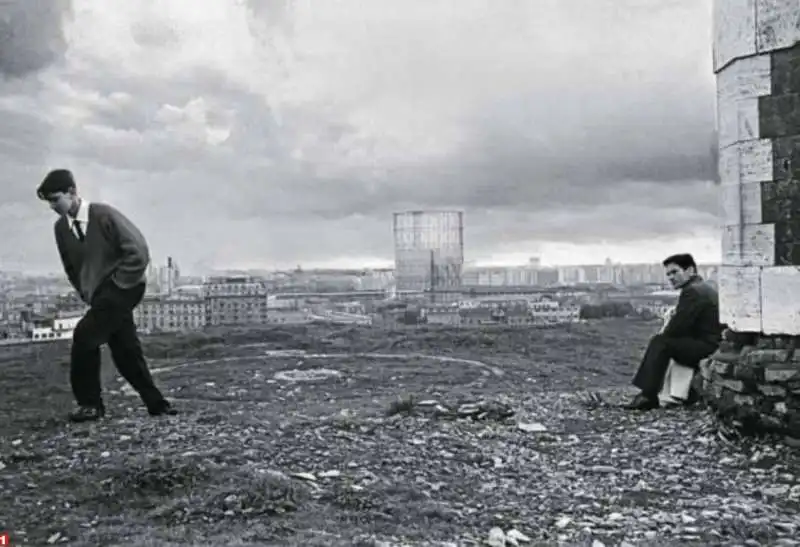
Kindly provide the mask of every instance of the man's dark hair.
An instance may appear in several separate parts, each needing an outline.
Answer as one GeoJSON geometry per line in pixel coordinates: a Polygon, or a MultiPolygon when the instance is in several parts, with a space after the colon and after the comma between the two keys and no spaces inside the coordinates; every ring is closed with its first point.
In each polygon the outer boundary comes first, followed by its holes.
{"type": "Polygon", "coordinates": [[[56,169],[49,172],[37,189],[37,196],[42,200],[46,200],[52,194],[60,192],[67,192],[77,187],[72,174],[68,169],[56,169]]]}
{"type": "Polygon", "coordinates": [[[685,270],[690,267],[694,267],[695,271],[697,270],[697,265],[692,255],[688,253],[678,254],[672,255],[666,258],[662,263],[663,267],[667,267],[671,264],[674,264],[685,270]]]}

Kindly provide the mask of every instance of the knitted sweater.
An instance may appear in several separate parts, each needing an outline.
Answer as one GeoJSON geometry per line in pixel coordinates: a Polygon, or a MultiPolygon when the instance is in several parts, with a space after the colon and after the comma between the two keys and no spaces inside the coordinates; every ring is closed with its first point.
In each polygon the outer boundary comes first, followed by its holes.
{"type": "Polygon", "coordinates": [[[146,270],[149,263],[149,250],[144,236],[132,222],[114,207],[101,203],[89,203],[89,221],[83,243],[71,231],[67,217],[61,217],[55,224],[55,237],[60,257],[69,280],[86,303],[90,303],[98,287],[109,278],[121,288],[131,288],[146,281],[146,270]]]}

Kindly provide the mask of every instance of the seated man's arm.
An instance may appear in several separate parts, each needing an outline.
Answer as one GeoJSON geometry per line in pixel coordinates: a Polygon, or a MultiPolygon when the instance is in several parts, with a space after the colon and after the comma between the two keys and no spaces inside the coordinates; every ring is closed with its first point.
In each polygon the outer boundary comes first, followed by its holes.
{"type": "Polygon", "coordinates": [[[706,302],[696,290],[689,289],[681,292],[675,312],[663,332],[664,336],[672,338],[691,336],[694,325],[706,302]]]}
{"type": "Polygon", "coordinates": [[[660,334],[663,334],[669,323],[674,315],[675,311],[675,307],[670,307],[663,316],[663,321],[662,326],[659,331],[660,334]]]}

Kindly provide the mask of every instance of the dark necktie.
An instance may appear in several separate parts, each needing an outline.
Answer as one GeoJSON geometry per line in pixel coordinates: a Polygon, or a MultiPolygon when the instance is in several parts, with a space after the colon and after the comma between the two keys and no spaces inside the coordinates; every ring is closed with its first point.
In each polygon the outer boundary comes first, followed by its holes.
{"type": "Polygon", "coordinates": [[[85,240],[85,235],[81,226],[81,222],[75,219],[74,223],[74,227],[79,240],[82,242],[86,241],[85,240]]]}

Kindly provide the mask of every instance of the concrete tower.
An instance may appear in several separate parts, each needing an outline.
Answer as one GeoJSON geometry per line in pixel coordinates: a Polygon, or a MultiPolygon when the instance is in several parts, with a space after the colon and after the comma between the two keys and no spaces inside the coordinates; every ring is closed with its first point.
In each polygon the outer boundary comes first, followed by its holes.
{"type": "Polygon", "coordinates": [[[717,81],[717,123],[719,139],[719,170],[721,186],[722,262],[719,279],[721,319],[733,332],[750,334],[750,341],[770,336],[789,337],[800,335],[800,0],[714,0],[714,69],[717,81]]]}
{"type": "Polygon", "coordinates": [[[410,211],[393,214],[393,230],[395,241],[395,278],[398,290],[423,291],[451,290],[461,288],[464,259],[464,245],[463,234],[464,230],[463,211],[410,211]]]}
{"type": "Polygon", "coordinates": [[[701,368],[703,397],[730,425],[754,432],[783,432],[789,442],[800,445],[800,351],[795,348],[800,332],[800,0],[714,0],[714,64],[717,81],[717,111],[723,259],[719,274],[721,320],[733,333],[701,368]]]}

